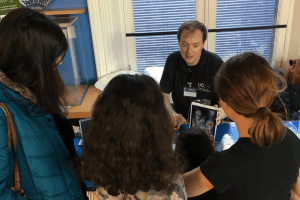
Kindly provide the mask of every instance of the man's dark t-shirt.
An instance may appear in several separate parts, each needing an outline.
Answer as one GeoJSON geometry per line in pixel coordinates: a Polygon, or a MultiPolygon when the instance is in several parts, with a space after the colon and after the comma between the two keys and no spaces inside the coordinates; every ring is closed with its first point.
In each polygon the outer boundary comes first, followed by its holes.
{"type": "Polygon", "coordinates": [[[173,107],[176,112],[182,114],[187,120],[190,105],[193,100],[200,99],[210,100],[210,105],[214,105],[218,103],[219,99],[216,93],[214,93],[214,89],[213,84],[215,75],[221,66],[223,62],[221,58],[217,55],[203,49],[201,54],[200,61],[197,65],[193,66],[188,66],[182,57],[179,51],[170,54],[166,61],[165,67],[160,81],[160,86],[163,92],[169,94],[172,92],[172,98],[174,103],[173,107]],[[197,97],[185,97],[183,93],[184,87],[189,87],[188,81],[192,83],[191,87],[197,88],[197,97]]]}
{"type": "Polygon", "coordinates": [[[263,148],[258,145],[251,142],[250,138],[239,138],[237,142],[230,148],[227,150],[219,152],[215,152],[205,161],[200,166],[200,168],[205,177],[210,181],[219,194],[219,199],[224,200],[290,200],[290,193],[294,183],[296,182],[299,173],[300,153],[300,141],[296,135],[291,131],[288,128],[282,141],[267,148],[263,148]]]}

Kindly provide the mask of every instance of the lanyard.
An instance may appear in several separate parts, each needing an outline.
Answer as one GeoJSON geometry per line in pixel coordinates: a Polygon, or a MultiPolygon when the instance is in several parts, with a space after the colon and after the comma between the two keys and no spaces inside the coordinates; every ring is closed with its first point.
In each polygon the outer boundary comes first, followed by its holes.
{"type": "Polygon", "coordinates": [[[198,64],[196,66],[195,65],[193,70],[192,71],[190,67],[186,67],[189,72],[189,79],[188,80],[190,81],[187,81],[187,85],[188,85],[190,89],[192,86],[192,80],[194,72],[198,72],[199,68],[199,66],[197,66],[198,64]]]}

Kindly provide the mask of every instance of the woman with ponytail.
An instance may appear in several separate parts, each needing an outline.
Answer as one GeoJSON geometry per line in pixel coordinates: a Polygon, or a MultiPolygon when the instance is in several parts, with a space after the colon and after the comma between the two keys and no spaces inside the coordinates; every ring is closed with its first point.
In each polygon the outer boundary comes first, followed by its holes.
{"type": "Polygon", "coordinates": [[[300,141],[294,133],[285,127],[279,115],[272,112],[269,108],[276,96],[286,88],[286,81],[275,73],[264,58],[253,53],[247,52],[232,57],[225,62],[218,72],[215,78],[215,88],[220,100],[221,105],[227,116],[235,122],[239,133],[239,139],[232,147],[227,150],[220,152],[215,152],[197,168],[183,175],[184,180],[188,197],[198,196],[214,187],[219,193],[219,199],[266,200],[266,199],[279,200],[288,200],[291,198],[300,198],[300,180],[299,176],[300,150],[300,141]],[[279,89],[276,84],[276,76],[280,79],[285,87],[279,89]]]}

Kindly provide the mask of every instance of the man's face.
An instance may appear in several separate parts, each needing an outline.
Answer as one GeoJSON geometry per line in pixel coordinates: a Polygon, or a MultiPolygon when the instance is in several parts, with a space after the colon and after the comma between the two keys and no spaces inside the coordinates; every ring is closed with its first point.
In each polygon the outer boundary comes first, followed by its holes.
{"type": "Polygon", "coordinates": [[[202,50],[204,47],[204,43],[202,37],[202,32],[198,29],[192,32],[190,31],[184,31],[181,33],[180,40],[178,43],[178,44],[180,48],[180,52],[183,59],[184,59],[188,66],[193,66],[199,63],[201,55],[202,50]]]}

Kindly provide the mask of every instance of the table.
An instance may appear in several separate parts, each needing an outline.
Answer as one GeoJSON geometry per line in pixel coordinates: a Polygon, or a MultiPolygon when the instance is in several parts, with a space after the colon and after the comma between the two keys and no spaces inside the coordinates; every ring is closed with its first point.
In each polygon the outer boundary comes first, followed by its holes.
{"type": "Polygon", "coordinates": [[[94,86],[96,85],[90,85],[85,96],[83,101],[81,105],[76,106],[72,106],[69,110],[67,117],[69,119],[73,119],[90,118],[92,115],[92,108],[97,98],[101,93],[101,91],[94,86]]]}
{"type": "MultiPolygon", "coordinates": [[[[226,134],[227,134],[235,141],[237,141],[239,137],[238,131],[236,126],[234,122],[230,122],[228,123],[222,123],[217,126],[216,137],[216,143],[217,141],[220,145],[221,143],[222,137],[226,134]]],[[[285,121],[284,124],[287,127],[295,133],[298,137],[300,140],[300,125],[299,121],[285,121]]],[[[78,145],[81,138],[77,136],[76,136],[74,140],[74,142],[75,148],[79,155],[83,154],[82,153],[82,148],[78,145]]],[[[88,191],[94,191],[95,189],[92,184],[88,181],[86,181],[88,189],[88,191]]]]}
{"type": "MultiPolygon", "coordinates": [[[[221,143],[221,141],[224,135],[227,134],[235,141],[237,141],[239,137],[238,131],[236,126],[234,122],[230,122],[228,123],[222,123],[217,126],[216,137],[216,143],[217,141],[220,145],[221,143]]],[[[298,137],[300,140],[300,126],[299,121],[285,121],[284,124],[287,127],[295,133],[298,137]]]]}

